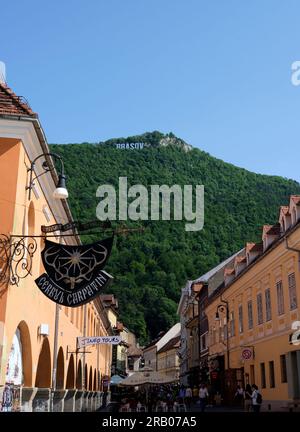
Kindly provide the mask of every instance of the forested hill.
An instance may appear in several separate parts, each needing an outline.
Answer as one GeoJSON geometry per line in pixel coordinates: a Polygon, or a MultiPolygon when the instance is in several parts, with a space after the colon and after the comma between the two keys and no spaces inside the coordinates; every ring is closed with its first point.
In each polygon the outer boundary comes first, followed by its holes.
{"type": "MultiPolygon", "coordinates": [[[[106,270],[116,278],[109,290],[118,296],[120,308],[120,319],[139,336],[142,343],[157,335],[159,331],[167,329],[177,320],[176,311],[182,288],[187,279],[193,279],[201,275],[234,252],[243,247],[246,241],[255,241],[260,239],[260,227],[265,223],[274,223],[277,219],[279,206],[288,203],[289,195],[300,193],[300,187],[297,182],[279,177],[256,174],[221,161],[198,149],[188,146],[183,140],[176,138],[173,134],[163,135],[158,132],[133,137],[116,139],[96,144],[87,143],[62,145],[52,145],[51,150],[61,155],[64,161],[68,180],[69,200],[74,219],[82,221],[96,220],[96,207],[99,201],[96,197],[96,190],[100,184],[112,184],[118,189],[119,176],[128,177],[128,187],[133,184],[152,185],[197,184],[205,186],[205,222],[203,231],[187,232],[184,228],[184,221],[148,221],[143,223],[146,229],[143,233],[137,233],[118,237],[106,270]],[[145,143],[142,149],[118,148],[116,144],[145,143]]],[[[84,236],[81,240],[88,242],[96,239],[84,236]]]]}

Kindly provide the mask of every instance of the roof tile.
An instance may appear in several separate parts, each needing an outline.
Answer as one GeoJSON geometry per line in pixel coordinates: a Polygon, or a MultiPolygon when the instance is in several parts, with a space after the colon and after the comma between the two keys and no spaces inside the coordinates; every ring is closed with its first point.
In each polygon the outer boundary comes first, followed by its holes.
{"type": "Polygon", "coordinates": [[[23,97],[17,96],[5,83],[0,83],[0,115],[5,115],[28,116],[36,118],[39,116],[33,112],[28,103],[23,97]]]}

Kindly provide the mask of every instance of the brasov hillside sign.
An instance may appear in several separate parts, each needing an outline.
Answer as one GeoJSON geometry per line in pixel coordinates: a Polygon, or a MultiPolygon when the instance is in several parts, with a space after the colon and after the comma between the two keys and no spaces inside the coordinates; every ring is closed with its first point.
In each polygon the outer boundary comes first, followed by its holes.
{"type": "Polygon", "coordinates": [[[107,344],[111,344],[115,345],[119,344],[122,340],[120,336],[101,336],[99,337],[78,337],[77,340],[77,346],[78,348],[82,348],[90,345],[107,344]]]}
{"type": "Polygon", "coordinates": [[[115,144],[116,148],[119,149],[142,149],[147,146],[145,143],[141,142],[132,142],[130,143],[119,143],[115,144]]]}
{"type": "Polygon", "coordinates": [[[113,236],[104,240],[88,245],[63,245],[46,240],[45,247],[42,252],[42,259],[46,272],[37,278],[35,281],[40,290],[51,300],[58,304],[70,307],[76,307],[88,302],[97,296],[112,281],[113,277],[106,272],[102,270],[108,260],[113,244],[113,236]]]}

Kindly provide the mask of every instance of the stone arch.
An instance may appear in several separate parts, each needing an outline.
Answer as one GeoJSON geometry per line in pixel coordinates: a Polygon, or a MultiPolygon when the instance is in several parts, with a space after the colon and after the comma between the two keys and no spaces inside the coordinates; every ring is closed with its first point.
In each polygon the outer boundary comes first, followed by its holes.
{"type": "Polygon", "coordinates": [[[10,383],[17,385],[22,385],[26,386],[31,387],[32,383],[32,360],[31,343],[29,330],[28,326],[25,321],[21,321],[16,329],[11,342],[10,350],[7,363],[6,370],[5,382],[10,383]]]}
{"type": "Polygon", "coordinates": [[[23,377],[23,385],[26,387],[32,387],[32,351],[30,334],[28,325],[25,321],[21,321],[18,326],[20,332],[20,336],[22,348],[22,355],[23,377]]]}
{"type": "Polygon", "coordinates": [[[66,388],[67,389],[72,389],[74,388],[75,380],[75,374],[74,361],[74,357],[72,353],[69,362],[69,364],[67,373],[66,388]]]}
{"type": "Polygon", "coordinates": [[[85,390],[88,390],[88,373],[87,364],[85,364],[84,373],[84,386],[85,390]]]}
{"type": "Polygon", "coordinates": [[[94,369],[94,375],[93,386],[93,390],[96,391],[97,389],[97,380],[96,369],[94,369]]]}
{"type": "Polygon", "coordinates": [[[41,350],[39,356],[37,369],[35,383],[35,387],[42,388],[49,388],[51,385],[51,358],[50,347],[49,343],[48,338],[45,338],[43,342],[41,350]]]}
{"type": "Polygon", "coordinates": [[[93,375],[92,366],[90,366],[89,376],[88,389],[90,391],[94,390],[93,389],[93,384],[92,379],[93,381],[93,375]]]}
{"type": "Polygon", "coordinates": [[[76,380],[76,388],[81,390],[83,386],[82,383],[83,382],[82,377],[82,365],[81,360],[79,360],[77,369],[76,380]]]}
{"type": "Polygon", "coordinates": [[[57,357],[56,376],[56,389],[63,389],[64,387],[64,355],[62,347],[60,347],[58,353],[57,357]]]}

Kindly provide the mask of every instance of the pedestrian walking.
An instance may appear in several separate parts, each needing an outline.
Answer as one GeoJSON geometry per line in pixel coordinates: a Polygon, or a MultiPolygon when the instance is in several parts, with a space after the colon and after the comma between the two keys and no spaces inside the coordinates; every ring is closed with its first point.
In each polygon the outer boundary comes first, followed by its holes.
{"type": "Polygon", "coordinates": [[[251,396],[252,400],[252,408],[254,412],[260,412],[261,405],[262,401],[262,397],[260,392],[259,392],[258,388],[254,383],[252,386],[252,392],[251,396]]]}
{"type": "Polygon", "coordinates": [[[186,389],[185,394],[185,398],[187,407],[190,408],[192,400],[192,390],[190,386],[189,385],[186,389]]]}
{"type": "Polygon", "coordinates": [[[244,408],[246,412],[250,412],[252,408],[252,390],[250,384],[247,384],[245,388],[244,395],[244,408]]]}
{"type": "Polygon", "coordinates": [[[209,395],[207,388],[205,384],[201,384],[199,391],[200,408],[200,412],[204,412],[207,404],[207,402],[209,395]]]}
{"type": "Polygon", "coordinates": [[[195,404],[197,400],[199,395],[199,391],[198,386],[194,386],[192,391],[193,397],[193,401],[195,404]]]}
{"type": "Polygon", "coordinates": [[[234,396],[234,400],[235,400],[237,405],[239,406],[243,406],[244,400],[244,389],[239,385],[238,384],[236,392],[234,396]]]}

